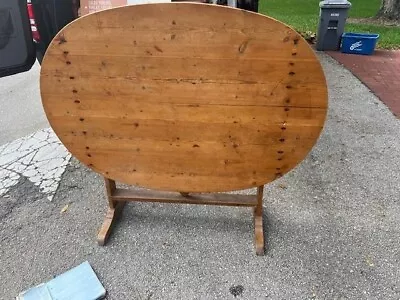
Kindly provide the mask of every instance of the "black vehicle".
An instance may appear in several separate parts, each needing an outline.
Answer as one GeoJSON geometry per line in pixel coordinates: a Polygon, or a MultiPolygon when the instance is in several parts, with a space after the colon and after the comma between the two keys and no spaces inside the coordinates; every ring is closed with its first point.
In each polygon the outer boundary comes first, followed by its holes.
{"type": "Polygon", "coordinates": [[[33,38],[36,48],[36,55],[39,62],[41,63],[45,52],[52,39],[57,33],[61,29],[66,25],[78,17],[79,0],[27,0],[27,4],[28,14],[32,32],[33,38]]]}
{"type": "Polygon", "coordinates": [[[0,0],[0,77],[15,74],[29,70],[37,59],[40,64],[48,46],[53,38],[61,28],[72,21],[78,16],[79,0],[0,0]]]}
{"type": "MultiPolygon", "coordinates": [[[[0,0],[0,77],[11,75],[29,70],[37,59],[41,63],[46,50],[54,36],[66,25],[78,17],[80,4],[80,0],[0,0]]],[[[258,0],[236,0],[237,7],[256,12],[258,11],[258,0]]],[[[227,0],[200,0],[200,2],[208,2],[223,5],[227,5],[227,0]]]]}

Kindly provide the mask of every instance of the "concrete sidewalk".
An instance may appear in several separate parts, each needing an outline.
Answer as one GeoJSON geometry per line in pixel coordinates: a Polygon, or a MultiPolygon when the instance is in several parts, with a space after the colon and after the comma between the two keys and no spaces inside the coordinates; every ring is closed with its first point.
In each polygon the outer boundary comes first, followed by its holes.
{"type": "Polygon", "coordinates": [[[18,185],[11,187],[5,198],[0,198],[1,203],[8,203],[10,209],[0,220],[0,299],[12,299],[22,290],[48,280],[88,259],[108,292],[107,299],[234,299],[236,294],[239,299],[400,299],[400,260],[400,121],[358,79],[327,55],[321,54],[330,93],[330,104],[327,122],[319,142],[304,162],[294,170],[266,188],[264,201],[267,251],[263,258],[254,255],[252,215],[250,209],[238,208],[151,204],[128,204],[106,247],[96,246],[96,235],[106,211],[103,183],[100,177],[87,169],[73,159],[67,167],[58,190],[52,202],[29,181],[21,177],[18,185]],[[66,212],[60,212],[68,204],[66,212]]]}

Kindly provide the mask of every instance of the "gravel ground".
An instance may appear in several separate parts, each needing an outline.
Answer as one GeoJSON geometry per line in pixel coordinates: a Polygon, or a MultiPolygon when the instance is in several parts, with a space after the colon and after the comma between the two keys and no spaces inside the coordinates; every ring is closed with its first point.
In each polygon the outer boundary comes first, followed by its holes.
{"type": "Polygon", "coordinates": [[[86,260],[90,262],[108,292],[107,299],[232,299],[236,297],[242,299],[400,299],[399,257],[400,241],[400,122],[365,86],[328,56],[320,54],[324,66],[330,91],[330,106],[326,125],[318,144],[303,163],[294,170],[266,188],[264,202],[267,251],[263,258],[254,255],[252,215],[250,209],[242,208],[212,207],[132,203],[125,207],[124,213],[106,247],[96,246],[96,235],[104,216],[106,205],[101,178],[72,159],[54,199],[51,203],[27,180],[22,178],[19,184],[0,200],[0,299],[13,299],[20,291],[50,279],[86,260]],[[59,213],[67,203],[69,207],[65,213],[59,213]]]}

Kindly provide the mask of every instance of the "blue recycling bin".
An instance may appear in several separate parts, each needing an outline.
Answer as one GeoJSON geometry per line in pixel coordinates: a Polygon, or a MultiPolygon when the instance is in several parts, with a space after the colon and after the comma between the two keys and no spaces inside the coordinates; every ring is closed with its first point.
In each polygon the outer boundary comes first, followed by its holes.
{"type": "Polygon", "coordinates": [[[379,38],[379,34],[352,33],[344,33],[342,36],[342,41],[341,52],[346,53],[354,54],[371,55],[374,51],[377,41],[379,38]]]}

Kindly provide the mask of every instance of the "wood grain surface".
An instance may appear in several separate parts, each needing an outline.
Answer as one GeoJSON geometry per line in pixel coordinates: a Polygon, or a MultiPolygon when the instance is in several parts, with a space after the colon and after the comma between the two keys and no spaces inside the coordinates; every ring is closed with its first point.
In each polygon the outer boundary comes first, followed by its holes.
{"type": "Polygon", "coordinates": [[[162,190],[186,192],[219,192],[260,186],[283,175],[302,161],[317,140],[324,123],[327,109],[327,90],[324,75],[319,62],[310,46],[296,32],[280,22],[262,15],[228,7],[190,3],[169,3],[130,6],[101,11],[78,19],[61,30],[49,46],[42,65],[40,82],[43,105],[50,124],[69,151],[83,163],[108,178],[129,184],[162,190]]]}

